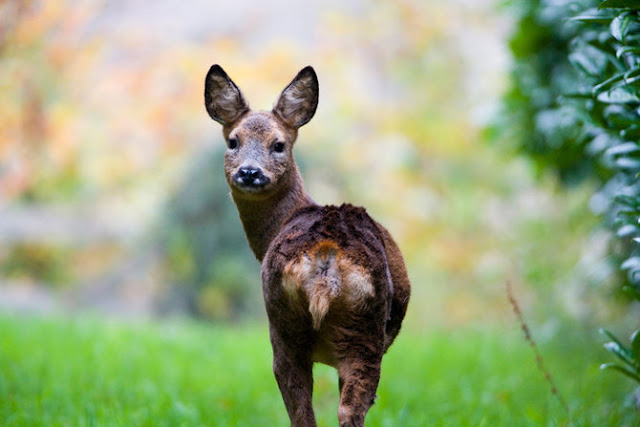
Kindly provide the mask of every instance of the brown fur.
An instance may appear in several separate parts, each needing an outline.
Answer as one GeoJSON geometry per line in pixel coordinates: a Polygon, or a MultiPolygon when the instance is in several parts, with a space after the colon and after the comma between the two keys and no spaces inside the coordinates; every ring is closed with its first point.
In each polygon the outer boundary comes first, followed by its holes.
{"type": "Polygon", "coordinates": [[[311,119],[317,106],[318,85],[315,73],[310,67],[303,69],[283,92],[271,112],[251,112],[238,89],[219,66],[212,66],[205,81],[205,103],[209,114],[223,125],[223,134],[231,145],[225,156],[225,173],[251,248],[262,263],[263,292],[270,326],[270,336],[274,354],[273,369],[293,426],[315,426],[311,397],[313,388],[312,367],[314,362],[329,364],[338,370],[340,389],[339,422],[341,426],[363,426],[367,411],[373,403],[379,379],[381,359],[399,332],[410,295],[410,285],[402,255],[389,233],[366,213],[365,209],[346,204],[339,206],[318,206],[305,192],[292,152],[298,128],[311,119]],[[238,177],[248,170],[260,177],[258,181],[238,177]]]}

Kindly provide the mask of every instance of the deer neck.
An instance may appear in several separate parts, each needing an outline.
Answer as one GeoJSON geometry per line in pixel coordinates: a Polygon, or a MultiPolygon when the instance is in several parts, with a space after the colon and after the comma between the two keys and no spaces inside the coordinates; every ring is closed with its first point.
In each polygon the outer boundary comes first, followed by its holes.
{"type": "Polygon", "coordinates": [[[257,259],[261,262],[271,243],[281,230],[286,220],[297,210],[306,206],[315,204],[305,190],[299,172],[296,167],[292,177],[280,191],[265,199],[253,199],[245,197],[233,191],[230,193],[237,207],[249,244],[257,259]]]}

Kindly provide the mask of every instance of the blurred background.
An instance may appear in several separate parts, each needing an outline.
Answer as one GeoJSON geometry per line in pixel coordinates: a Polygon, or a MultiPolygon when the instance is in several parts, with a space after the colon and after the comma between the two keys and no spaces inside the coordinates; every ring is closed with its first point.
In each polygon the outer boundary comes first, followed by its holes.
{"type": "Polygon", "coordinates": [[[282,89],[304,65],[314,65],[320,80],[320,104],[315,118],[301,130],[295,152],[309,192],[320,203],[349,202],[363,206],[392,232],[404,252],[415,290],[406,323],[412,327],[514,323],[504,290],[510,280],[523,307],[551,331],[564,319],[577,319],[588,326],[613,321],[629,310],[619,310],[620,298],[613,297],[620,275],[609,253],[612,239],[588,206],[598,181],[546,170],[517,146],[530,138],[503,131],[515,121],[504,113],[503,96],[515,87],[510,76],[518,46],[534,46],[540,33],[530,32],[531,40],[513,40],[517,21],[527,14],[527,2],[482,0],[366,2],[361,0],[238,2],[110,0],[4,1],[0,8],[0,311],[36,313],[87,312],[126,317],[185,316],[228,322],[264,318],[258,265],[249,250],[221,170],[224,144],[219,125],[209,118],[203,106],[203,79],[211,64],[220,63],[242,90],[254,109],[269,109],[282,89]]]}

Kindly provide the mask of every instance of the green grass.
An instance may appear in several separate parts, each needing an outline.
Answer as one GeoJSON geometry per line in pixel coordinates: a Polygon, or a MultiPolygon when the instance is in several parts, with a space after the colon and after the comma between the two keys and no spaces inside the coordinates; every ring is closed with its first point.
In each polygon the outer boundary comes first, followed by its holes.
{"type": "MultiPolygon", "coordinates": [[[[260,426],[289,425],[271,369],[271,352],[265,326],[224,327],[179,321],[153,323],[113,321],[96,318],[36,318],[0,315],[0,425],[93,426],[111,425],[134,426],[198,426],[260,426]]],[[[571,408],[571,417],[567,416],[536,368],[533,354],[515,324],[507,326],[508,332],[464,328],[424,332],[405,330],[384,360],[378,400],[367,417],[367,426],[418,426],[423,425],[478,426],[631,425],[634,413],[621,405],[630,388],[618,389],[619,377],[598,371],[597,364],[607,357],[590,337],[552,339],[541,344],[541,350],[559,388],[571,408]]],[[[319,425],[336,426],[337,399],[337,379],[333,369],[316,365],[314,399],[319,425]]]]}

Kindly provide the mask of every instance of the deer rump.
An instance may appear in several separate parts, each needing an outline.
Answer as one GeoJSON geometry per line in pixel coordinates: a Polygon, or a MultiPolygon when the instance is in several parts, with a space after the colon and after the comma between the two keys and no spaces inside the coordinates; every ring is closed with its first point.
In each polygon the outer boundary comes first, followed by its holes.
{"type": "Polygon", "coordinates": [[[265,280],[265,299],[270,319],[284,315],[281,310],[290,310],[289,316],[299,314],[297,321],[310,322],[312,330],[319,331],[325,321],[335,326],[342,318],[375,317],[378,325],[384,325],[389,317],[393,287],[381,231],[364,209],[347,204],[340,206],[309,206],[295,212],[275,239],[263,262],[263,273],[268,277],[280,277],[277,281],[265,280]]]}

